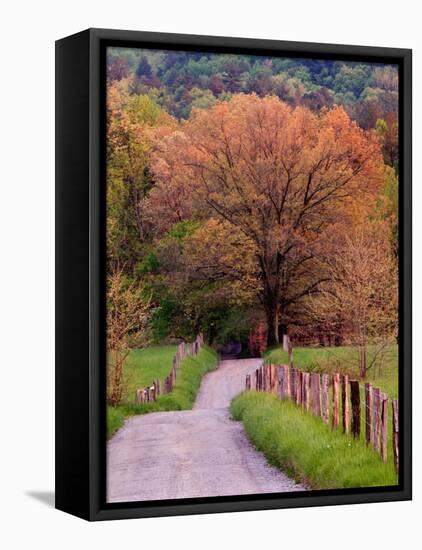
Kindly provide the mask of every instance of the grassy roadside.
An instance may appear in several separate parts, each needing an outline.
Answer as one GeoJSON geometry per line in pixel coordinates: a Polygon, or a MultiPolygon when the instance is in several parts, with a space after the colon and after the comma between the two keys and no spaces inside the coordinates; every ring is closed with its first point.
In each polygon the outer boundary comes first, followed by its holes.
{"type": "Polygon", "coordinates": [[[234,419],[242,421],[250,440],[257,449],[263,452],[269,462],[285,472],[296,480],[314,489],[350,488],[392,485],[398,484],[391,458],[385,465],[374,450],[367,448],[363,438],[356,440],[340,431],[332,431],[330,427],[325,425],[321,419],[303,411],[292,402],[279,400],[273,395],[251,391],[240,394],[231,402],[231,412],[234,419]]]}
{"type": "MultiPolygon", "coordinates": [[[[354,351],[351,347],[314,347],[294,348],[294,365],[306,372],[345,372],[358,380],[357,358],[353,356],[354,351]]],[[[392,430],[392,422],[391,399],[398,398],[398,345],[390,347],[386,353],[383,368],[378,371],[369,370],[367,380],[387,394],[389,398],[388,409],[388,424],[387,431],[388,435],[387,448],[388,459],[392,461],[393,451],[391,434],[392,430]]],[[[281,348],[274,348],[265,354],[264,360],[265,364],[279,364],[288,363],[288,354],[281,348]]],[[[364,383],[360,382],[361,411],[361,439],[365,438],[365,400],[364,383]]],[[[329,390],[330,412],[330,419],[332,412],[332,386],[329,390]]],[[[342,412],[342,405],[340,399],[340,415],[342,412]]],[[[369,348],[369,357],[372,352],[369,348]]]]}
{"type": "MultiPolygon", "coordinates": [[[[115,407],[107,406],[107,438],[109,438],[122,426],[126,417],[138,414],[144,414],[152,412],[191,409],[194,403],[202,378],[206,372],[210,371],[216,368],[218,363],[218,357],[214,350],[204,346],[197,356],[186,357],[182,362],[174,387],[171,393],[159,396],[155,402],[138,404],[134,403],[134,392],[128,392],[128,397],[132,397],[132,402],[128,401],[121,404],[115,407]]],[[[161,375],[146,362],[145,371],[150,372],[151,378],[149,381],[146,377],[144,385],[151,383],[154,378],[166,376],[170,370],[171,364],[170,358],[170,364],[161,375]]],[[[164,359],[168,354],[167,346],[162,348],[153,348],[156,350],[162,349],[164,359]]],[[[153,355],[155,360],[159,354],[158,350],[153,355]]],[[[160,364],[166,364],[164,360],[160,364]]],[[[140,383],[138,387],[144,387],[140,383]]]]}

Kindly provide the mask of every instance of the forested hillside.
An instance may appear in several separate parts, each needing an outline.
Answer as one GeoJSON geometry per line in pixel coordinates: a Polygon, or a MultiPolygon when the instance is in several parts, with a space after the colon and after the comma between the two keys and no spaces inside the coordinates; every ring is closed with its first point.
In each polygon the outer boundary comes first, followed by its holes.
{"type": "MultiPolygon", "coordinates": [[[[193,107],[206,108],[212,105],[219,99],[228,99],[235,93],[255,93],[259,96],[274,95],[292,105],[304,105],[315,111],[335,104],[344,106],[350,117],[356,120],[362,128],[374,128],[379,120],[383,120],[392,133],[397,122],[398,104],[398,67],[394,66],[333,61],[283,58],[269,58],[243,55],[181,52],[170,52],[114,48],[109,51],[108,66],[108,76],[110,80],[120,80],[130,77],[134,77],[130,87],[130,93],[138,94],[147,93],[169,113],[178,118],[188,118],[193,107]]],[[[390,162],[397,161],[397,151],[389,150],[390,162]]]]}

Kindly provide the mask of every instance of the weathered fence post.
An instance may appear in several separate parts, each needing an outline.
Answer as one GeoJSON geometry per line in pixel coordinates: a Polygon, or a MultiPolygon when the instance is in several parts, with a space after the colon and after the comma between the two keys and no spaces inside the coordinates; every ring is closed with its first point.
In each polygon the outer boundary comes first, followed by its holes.
{"type": "Polygon", "coordinates": [[[328,424],[329,420],[329,375],[327,374],[323,374],[322,377],[322,416],[325,423],[328,424]]]}
{"type": "Polygon", "coordinates": [[[285,397],[287,398],[291,398],[291,374],[290,367],[287,365],[283,365],[283,368],[285,372],[285,397]]]}
{"type": "Polygon", "coordinates": [[[381,407],[380,388],[374,388],[373,392],[374,404],[373,402],[374,412],[374,446],[377,451],[380,451],[380,429],[381,411],[381,407]]]}
{"type": "Polygon", "coordinates": [[[310,403],[310,374],[308,373],[303,373],[302,378],[302,405],[305,411],[309,411],[310,403]]]}
{"type": "Polygon", "coordinates": [[[258,391],[259,391],[259,369],[256,369],[255,372],[255,390],[258,391]]]}
{"type": "Polygon", "coordinates": [[[350,420],[349,401],[349,391],[348,387],[349,383],[349,376],[350,375],[346,374],[342,376],[342,425],[344,433],[349,433],[350,420]]]}
{"type": "Polygon", "coordinates": [[[246,377],[246,390],[250,390],[251,388],[251,379],[250,374],[247,374],[246,377]]]}
{"type": "Polygon", "coordinates": [[[270,367],[270,392],[272,393],[274,392],[275,384],[275,365],[271,364],[270,367]]]}
{"type": "Polygon", "coordinates": [[[271,390],[271,365],[266,365],[265,370],[266,368],[266,381],[265,390],[266,392],[270,392],[271,390]]]}
{"type": "Polygon", "coordinates": [[[284,367],[282,364],[278,370],[278,394],[280,399],[284,399],[285,397],[285,372],[284,367]]]}
{"type": "Polygon", "coordinates": [[[340,377],[339,373],[334,373],[333,378],[333,406],[332,427],[333,429],[338,427],[339,423],[339,385],[340,377]]]}
{"type": "Polygon", "coordinates": [[[311,381],[312,403],[312,410],[313,414],[317,416],[321,416],[321,394],[320,373],[311,373],[311,381]]]}
{"type": "Polygon", "coordinates": [[[365,386],[365,436],[367,445],[373,446],[374,439],[373,434],[373,422],[372,424],[373,416],[373,389],[371,383],[366,383],[365,386]]]}
{"type": "Polygon", "coordinates": [[[359,381],[350,381],[351,398],[352,408],[352,426],[351,430],[354,437],[359,439],[361,426],[360,417],[360,400],[359,381]]]}
{"type": "Polygon", "coordinates": [[[262,365],[259,369],[259,391],[262,391],[263,389],[263,369],[262,365]]]}
{"type": "Polygon", "coordinates": [[[296,369],[292,368],[290,371],[291,385],[291,394],[290,392],[291,398],[294,402],[295,401],[296,395],[296,385],[297,373],[296,369]]]}
{"type": "Polygon", "coordinates": [[[302,386],[303,378],[303,374],[298,368],[297,372],[297,376],[296,393],[296,403],[301,406],[302,400],[302,386]]]}
{"type": "Polygon", "coordinates": [[[381,396],[381,454],[383,462],[387,462],[387,434],[388,412],[388,398],[386,394],[382,393],[381,396]]]}
{"type": "Polygon", "coordinates": [[[293,348],[292,343],[289,336],[284,334],[283,339],[283,348],[289,355],[289,363],[290,369],[293,369],[293,348]]]}
{"type": "Polygon", "coordinates": [[[392,407],[393,441],[393,447],[394,463],[397,474],[399,470],[399,413],[398,400],[392,400],[392,407]]]}
{"type": "Polygon", "coordinates": [[[273,393],[278,394],[279,372],[279,368],[277,365],[273,365],[273,393]]]}
{"type": "Polygon", "coordinates": [[[295,369],[297,368],[293,369],[295,373],[295,390],[293,395],[292,393],[292,398],[297,405],[298,401],[298,393],[300,390],[300,373],[299,369],[295,369]]]}
{"type": "Polygon", "coordinates": [[[281,365],[278,372],[279,378],[279,394],[281,399],[286,399],[290,398],[290,371],[288,365],[281,365]]]}

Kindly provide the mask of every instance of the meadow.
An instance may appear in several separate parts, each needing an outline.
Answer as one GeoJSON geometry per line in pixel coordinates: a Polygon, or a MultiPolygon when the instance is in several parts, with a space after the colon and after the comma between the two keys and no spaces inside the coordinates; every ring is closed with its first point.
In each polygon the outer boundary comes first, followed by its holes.
{"type": "Polygon", "coordinates": [[[124,369],[124,397],[121,403],[116,406],[107,405],[107,438],[111,437],[123,424],[126,418],[133,415],[160,411],[183,410],[191,409],[195,400],[202,378],[207,372],[216,368],[218,361],[216,352],[208,347],[204,346],[197,355],[184,358],[178,371],[176,381],[172,391],[167,394],[158,396],[157,401],[146,403],[135,403],[135,389],[152,384],[153,380],[159,378],[162,382],[171,369],[173,355],[176,350],[176,346],[159,346],[138,350],[131,350],[124,369]]]}

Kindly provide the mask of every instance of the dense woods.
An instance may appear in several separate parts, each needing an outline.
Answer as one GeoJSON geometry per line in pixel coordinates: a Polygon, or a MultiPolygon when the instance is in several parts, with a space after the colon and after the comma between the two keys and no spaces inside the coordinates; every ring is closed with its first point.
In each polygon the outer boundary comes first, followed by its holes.
{"type": "Polygon", "coordinates": [[[328,61],[112,48],[107,60],[107,222],[109,355],[115,359],[109,402],[117,402],[121,364],[129,347],[176,339],[191,340],[201,331],[209,345],[239,340],[247,354],[252,332],[259,326],[268,346],[276,345],[287,332],[301,343],[350,344],[358,349],[360,374],[363,379],[378,356],[376,352],[369,362],[366,351],[369,344],[381,352],[397,335],[398,75],[396,67],[328,61]]]}

